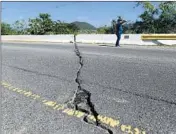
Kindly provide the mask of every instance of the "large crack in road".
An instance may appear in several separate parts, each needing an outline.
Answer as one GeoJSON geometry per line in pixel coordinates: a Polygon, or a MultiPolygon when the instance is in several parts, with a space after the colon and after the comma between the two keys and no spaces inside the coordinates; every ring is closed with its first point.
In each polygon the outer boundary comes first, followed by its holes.
{"type": "Polygon", "coordinates": [[[109,134],[113,134],[112,130],[111,130],[102,124],[101,123],[98,118],[98,113],[95,109],[94,105],[91,101],[91,93],[88,91],[84,89],[83,89],[81,85],[82,81],[80,77],[81,73],[81,70],[84,64],[83,62],[83,58],[76,43],[76,36],[74,36],[74,41],[75,53],[76,55],[79,59],[79,64],[80,66],[77,72],[77,75],[75,81],[78,85],[78,88],[76,89],[74,94],[72,98],[66,102],[67,107],[72,108],[76,111],[77,110],[81,111],[85,113],[85,115],[83,119],[83,121],[89,124],[92,124],[104,130],[109,134]],[[90,115],[94,117],[95,120],[91,120],[87,117],[90,116],[90,115]]]}

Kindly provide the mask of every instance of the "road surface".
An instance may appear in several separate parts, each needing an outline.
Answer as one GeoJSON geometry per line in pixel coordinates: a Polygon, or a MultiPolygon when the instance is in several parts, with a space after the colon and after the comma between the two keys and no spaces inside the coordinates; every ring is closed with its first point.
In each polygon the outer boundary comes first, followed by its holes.
{"type": "MultiPolygon", "coordinates": [[[[119,48],[102,46],[83,46],[78,44],[83,60],[83,67],[81,71],[80,78],[82,83],[82,87],[91,93],[91,101],[94,105],[95,110],[103,117],[99,118],[102,122],[101,124],[116,134],[176,134],[176,48],[171,48],[167,49],[139,47],[129,47],[123,46],[119,48]]],[[[2,109],[3,116],[2,133],[5,134],[107,134],[107,130],[92,124],[88,124],[83,121],[83,111],[76,115],[72,112],[68,112],[69,108],[60,107],[73,97],[74,93],[78,86],[75,80],[79,66],[79,59],[75,53],[73,44],[63,45],[47,44],[43,45],[39,44],[17,44],[4,43],[2,47],[2,109]]]]}

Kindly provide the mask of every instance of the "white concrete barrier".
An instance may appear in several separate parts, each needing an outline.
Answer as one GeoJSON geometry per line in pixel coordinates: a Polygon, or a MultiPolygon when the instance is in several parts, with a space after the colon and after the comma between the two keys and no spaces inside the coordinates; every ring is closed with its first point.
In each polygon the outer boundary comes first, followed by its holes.
{"type": "Polygon", "coordinates": [[[159,43],[169,45],[176,45],[176,40],[157,40],[159,43]]]}
{"type": "MultiPolygon", "coordinates": [[[[4,35],[6,36],[1,36],[2,41],[16,41],[38,42],[50,42],[67,43],[74,42],[74,35],[4,35]]],[[[120,44],[129,45],[157,45],[161,44],[168,45],[176,45],[176,40],[142,40],[141,38],[141,34],[123,34],[120,41],[120,44]]],[[[76,40],[79,43],[84,43],[101,44],[115,44],[117,38],[115,34],[79,34],[81,35],[77,35],[76,40]]]]}
{"type": "Polygon", "coordinates": [[[116,41],[116,36],[115,35],[105,34],[79,34],[81,35],[77,35],[76,40],[78,43],[115,43],[116,41]]]}
{"type": "Polygon", "coordinates": [[[67,43],[74,42],[74,35],[3,35],[5,36],[1,36],[2,41],[22,41],[26,42],[24,41],[31,42],[56,42],[67,43]]]}
{"type": "MultiPolygon", "coordinates": [[[[120,44],[129,45],[157,45],[161,44],[170,45],[174,45],[176,44],[176,40],[142,40],[141,38],[141,34],[123,34],[120,41],[120,44]]],[[[112,34],[79,34],[81,35],[77,35],[77,42],[84,43],[90,43],[95,44],[93,43],[107,44],[105,43],[111,44],[115,44],[117,38],[116,35],[112,34]]]]}
{"type": "MultiPolygon", "coordinates": [[[[103,43],[114,44],[116,43],[116,41],[117,38],[115,34],[79,34],[81,35],[77,35],[77,42],[84,43],[101,43],[99,44],[103,43]]],[[[156,45],[155,43],[149,42],[145,42],[141,40],[141,35],[139,34],[123,34],[120,41],[120,44],[131,45],[156,45]]]]}

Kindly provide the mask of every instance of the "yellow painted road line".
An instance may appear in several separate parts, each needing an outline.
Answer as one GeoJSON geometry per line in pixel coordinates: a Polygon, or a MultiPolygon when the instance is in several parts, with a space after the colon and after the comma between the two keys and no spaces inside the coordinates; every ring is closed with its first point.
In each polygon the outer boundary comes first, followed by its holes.
{"type": "MultiPolygon", "coordinates": [[[[30,98],[34,100],[37,100],[42,103],[42,104],[51,108],[54,110],[56,110],[61,111],[61,112],[70,116],[76,117],[79,118],[83,117],[86,114],[82,112],[77,110],[75,112],[74,109],[66,108],[65,107],[63,104],[58,104],[57,102],[45,99],[39,95],[35,94],[31,91],[27,91],[26,89],[22,89],[15,87],[12,85],[4,81],[2,81],[1,84],[3,87],[9,90],[17,93],[26,97],[30,98]]],[[[104,115],[99,115],[98,118],[100,122],[110,127],[119,129],[123,132],[127,133],[128,134],[145,134],[147,133],[143,130],[138,128],[135,128],[130,125],[121,124],[120,121],[121,120],[110,118],[112,117],[102,116],[104,115]]],[[[95,120],[94,116],[90,115],[87,117],[91,120],[95,120]]]]}

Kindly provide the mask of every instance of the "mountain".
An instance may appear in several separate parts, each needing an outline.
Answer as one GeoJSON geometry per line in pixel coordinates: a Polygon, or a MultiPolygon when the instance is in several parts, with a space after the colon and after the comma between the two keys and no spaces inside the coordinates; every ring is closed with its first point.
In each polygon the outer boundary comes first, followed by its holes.
{"type": "Polygon", "coordinates": [[[80,30],[97,30],[95,29],[97,28],[92,25],[86,22],[82,22],[76,21],[71,23],[75,24],[78,28],[79,26],[80,30]]]}

